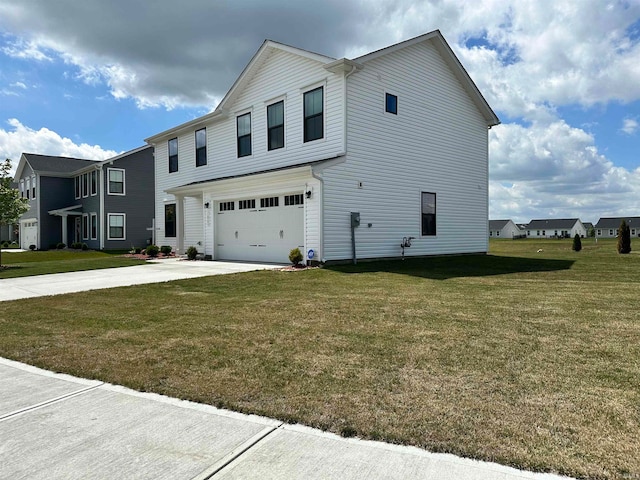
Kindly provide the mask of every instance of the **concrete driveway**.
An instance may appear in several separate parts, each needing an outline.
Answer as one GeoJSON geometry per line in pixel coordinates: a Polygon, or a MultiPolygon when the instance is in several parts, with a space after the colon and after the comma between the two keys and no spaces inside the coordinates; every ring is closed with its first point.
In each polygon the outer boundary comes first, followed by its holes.
{"type": "Polygon", "coordinates": [[[14,300],[26,298],[132,285],[155,283],[214,275],[244,272],[266,269],[274,269],[281,268],[285,265],[236,262],[206,261],[190,261],[174,258],[152,261],[142,265],[95,270],[5,279],[0,279],[0,301],[14,300]]]}

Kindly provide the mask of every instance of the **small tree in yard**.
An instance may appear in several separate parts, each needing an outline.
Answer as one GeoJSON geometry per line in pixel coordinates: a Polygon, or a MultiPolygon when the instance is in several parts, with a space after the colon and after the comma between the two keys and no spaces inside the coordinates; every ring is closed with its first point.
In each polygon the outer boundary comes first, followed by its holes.
{"type": "Polygon", "coordinates": [[[577,252],[581,251],[582,247],[580,235],[576,233],[573,240],[572,250],[577,252]]]}
{"type": "MultiPolygon", "coordinates": [[[[28,200],[20,197],[17,189],[12,188],[13,179],[10,174],[11,166],[11,160],[7,159],[0,165],[0,226],[10,225],[17,222],[19,217],[29,209],[28,200]]],[[[2,266],[0,252],[0,267],[2,266]]]]}
{"type": "Polygon", "coordinates": [[[620,227],[618,229],[618,238],[617,247],[618,253],[623,254],[627,254],[631,252],[631,244],[630,229],[625,220],[622,220],[620,227]]]}

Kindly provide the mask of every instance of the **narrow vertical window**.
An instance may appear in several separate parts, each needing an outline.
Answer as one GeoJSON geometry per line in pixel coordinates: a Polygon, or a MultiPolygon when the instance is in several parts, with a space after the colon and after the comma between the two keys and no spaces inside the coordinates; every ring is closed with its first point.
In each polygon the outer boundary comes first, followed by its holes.
{"type": "Polygon", "coordinates": [[[91,239],[96,241],[97,237],[97,214],[95,213],[91,213],[90,218],[90,223],[91,239]]]}
{"type": "Polygon", "coordinates": [[[82,217],[82,239],[87,240],[89,236],[89,218],[88,214],[83,214],[82,217]]]}
{"type": "Polygon", "coordinates": [[[82,196],[86,198],[89,194],[89,181],[88,174],[86,173],[82,175],[82,196]]]}
{"type": "Polygon", "coordinates": [[[421,207],[422,215],[422,236],[436,236],[436,194],[434,193],[422,192],[422,203],[421,207]]]}
{"type": "Polygon", "coordinates": [[[26,198],[29,199],[30,199],[31,182],[30,178],[27,178],[26,183],[26,198]]]}
{"type": "Polygon", "coordinates": [[[34,175],[32,178],[32,199],[35,199],[36,197],[36,178],[34,175]]]}
{"type": "Polygon", "coordinates": [[[176,172],[178,171],[178,140],[179,139],[175,138],[168,141],[169,168],[169,173],[176,172]]]}
{"type": "Polygon", "coordinates": [[[396,95],[391,95],[393,94],[386,93],[385,104],[385,111],[388,113],[396,114],[397,116],[398,98],[396,95]]]}
{"type": "Polygon", "coordinates": [[[91,195],[94,196],[97,194],[97,172],[98,171],[94,170],[91,173],[90,185],[91,191],[91,195]]]}
{"type": "Polygon", "coordinates": [[[285,147],[284,146],[284,100],[267,106],[268,136],[268,150],[273,150],[285,147]]]}
{"type": "Polygon", "coordinates": [[[176,237],[176,204],[166,204],[165,207],[165,237],[176,237]]]}
{"type": "Polygon", "coordinates": [[[81,198],[81,178],[80,176],[76,176],[74,180],[75,184],[75,199],[77,199],[81,198]]]}
{"type": "Polygon", "coordinates": [[[202,166],[207,164],[207,159],[206,136],[206,128],[195,131],[196,155],[196,167],[202,166]]]}
{"type": "Polygon", "coordinates": [[[237,117],[237,153],[238,157],[242,157],[251,155],[251,114],[249,113],[237,117]]]}
{"type": "Polygon", "coordinates": [[[319,87],[304,94],[304,142],[307,142],[323,138],[324,135],[323,130],[324,123],[323,116],[323,87],[319,87]]]}

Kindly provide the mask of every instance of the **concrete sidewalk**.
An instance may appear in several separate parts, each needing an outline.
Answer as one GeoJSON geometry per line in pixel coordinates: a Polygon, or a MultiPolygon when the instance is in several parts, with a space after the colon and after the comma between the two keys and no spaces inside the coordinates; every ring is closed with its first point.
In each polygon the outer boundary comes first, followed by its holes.
{"type": "Polygon", "coordinates": [[[274,420],[222,410],[209,406],[131,390],[121,387],[49,372],[0,357],[0,479],[108,479],[117,478],[189,480],[196,479],[357,479],[556,480],[567,477],[526,472],[495,464],[459,458],[452,455],[430,453],[420,449],[345,438],[298,425],[288,425],[274,420]]]}
{"type": "Polygon", "coordinates": [[[146,264],[133,266],[25,277],[0,279],[0,301],[14,300],[27,298],[133,285],[155,283],[214,275],[280,268],[285,265],[236,262],[208,261],[188,261],[175,258],[151,261],[146,264]]]}

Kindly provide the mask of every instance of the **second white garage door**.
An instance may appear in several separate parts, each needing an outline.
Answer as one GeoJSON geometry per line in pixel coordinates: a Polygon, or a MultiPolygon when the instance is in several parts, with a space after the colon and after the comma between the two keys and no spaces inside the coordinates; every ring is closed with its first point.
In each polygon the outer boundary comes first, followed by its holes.
{"type": "Polygon", "coordinates": [[[297,247],[304,253],[304,214],[303,195],[294,194],[262,198],[249,198],[219,202],[216,206],[216,258],[223,260],[236,260],[287,263],[290,250],[297,247]]]}

